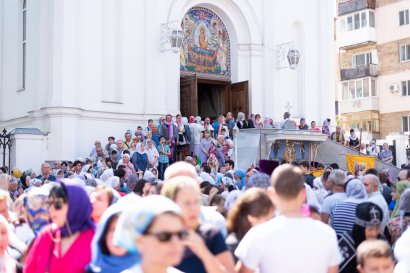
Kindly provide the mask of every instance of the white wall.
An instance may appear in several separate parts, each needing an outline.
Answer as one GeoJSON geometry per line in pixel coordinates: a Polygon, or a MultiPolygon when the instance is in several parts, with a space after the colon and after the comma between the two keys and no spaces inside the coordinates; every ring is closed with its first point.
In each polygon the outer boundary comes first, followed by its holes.
{"type": "Polygon", "coordinates": [[[399,12],[406,9],[410,9],[410,4],[408,0],[404,1],[399,1],[377,8],[376,17],[376,21],[377,41],[379,45],[384,43],[402,39],[410,37],[410,25],[399,26],[399,12]]]}
{"type": "Polygon", "coordinates": [[[410,96],[402,96],[401,87],[401,81],[406,81],[410,80],[410,75],[408,69],[407,71],[397,72],[394,74],[379,76],[377,82],[378,87],[377,88],[378,93],[380,101],[380,114],[392,112],[409,111],[410,109],[409,104],[410,106],[410,96]],[[392,84],[397,84],[399,87],[399,91],[394,93],[390,92],[389,87],[392,84]]]}
{"type": "Polygon", "coordinates": [[[179,54],[160,51],[161,24],[172,21],[180,21],[190,8],[197,5],[209,8],[221,17],[227,27],[231,40],[232,82],[250,80],[250,111],[281,120],[288,100],[294,107],[292,112],[309,120],[316,119],[320,125],[323,119],[334,115],[333,68],[333,1],[323,0],[308,1],[234,0],[149,0],[144,1],[126,0],[56,0],[52,1],[28,1],[27,80],[25,91],[18,91],[21,48],[20,34],[19,1],[2,1],[3,33],[6,38],[2,50],[1,111],[1,124],[11,129],[17,127],[35,127],[47,133],[46,160],[69,159],[87,155],[96,138],[104,143],[110,134],[120,138],[127,129],[135,130],[138,124],[142,124],[149,118],[179,111],[179,54]],[[295,41],[301,54],[301,61],[296,71],[276,68],[276,45],[295,41]]]}

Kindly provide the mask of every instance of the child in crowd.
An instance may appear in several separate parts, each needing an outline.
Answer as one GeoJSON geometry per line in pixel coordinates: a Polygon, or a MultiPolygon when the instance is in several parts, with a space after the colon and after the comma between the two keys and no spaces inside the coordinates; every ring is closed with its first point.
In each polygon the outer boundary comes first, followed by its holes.
{"type": "Polygon", "coordinates": [[[160,139],[160,143],[157,148],[158,150],[159,155],[158,162],[158,178],[162,180],[164,179],[164,173],[169,164],[169,156],[171,156],[170,148],[168,144],[166,142],[165,137],[161,136],[160,139]]]}
{"type": "Polygon", "coordinates": [[[389,245],[386,241],[380,240],[367,240],[361,243],[357,249],[357,270],[361,273],[383,272],[384,273],[393,273],[394,268],[394,264],[393,255],[391,249],[389,245]]]}

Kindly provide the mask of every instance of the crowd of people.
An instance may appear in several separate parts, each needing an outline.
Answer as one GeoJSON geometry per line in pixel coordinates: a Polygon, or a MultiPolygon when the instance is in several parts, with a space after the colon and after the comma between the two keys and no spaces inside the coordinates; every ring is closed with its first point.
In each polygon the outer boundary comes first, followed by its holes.
{"type": "MultiPolygon", "coordinates": [[[[53,163],[53,168],[47,163],[42,163],[40,175],[29,169],[23,172],[13,167],[9,176],[7,168],[1,168],[0,181],[0,272],[74,272],[137,272],[141,273],[185,272],[189,273],[310,272],[358,272],[362,273],[379,272],[410,273],[410,166],[403,166],[395,183],[391,182],[387,170],[368,169],[364,174],[351,174],[340,169],[336,163],[329,166],[306,161],[282,162],[261,160],[257,168],[239,169],[229,155],[233,147],[232,130],[236,126],[243,129],[259,127],[260,117],[239,114],[236,121],[229,112],[226,117],[220,116],[216,122],[193,117],[187,120],[178,115],[174,122],[168,114],[158,127],[151,119],[146,128],[138,127],[134,139],[128,130],[122,139],[109,138],[106,146],[97,140],[88,158],[53,163]]],[[[288,129],[296,125],[285,112],[281,127],[288,129]]]]}

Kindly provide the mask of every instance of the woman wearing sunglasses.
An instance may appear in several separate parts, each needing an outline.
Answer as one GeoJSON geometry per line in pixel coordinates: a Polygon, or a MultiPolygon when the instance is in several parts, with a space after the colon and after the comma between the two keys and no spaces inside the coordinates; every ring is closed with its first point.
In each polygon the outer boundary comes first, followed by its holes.
{"type": "Polygon", "coordinates": [[[134,266],[122,272],[125,273],[176,273],[180,271],[172,267],[178,264],[181,260],[184,250],[183,240],[188,236],[184,226],[180,208],[172,201],[164,197],[156,195],[141,198],[137,205],[130,207],[120,215],[114,234],[114,244],[121,247],[130,253],[141,255],[141,260],[135,259],[134,266]]]}
{"type": "Polygon", "coordinates": [[[177,268],[186,273],[211,273],[234,272],[234,263],[232,255],[229,251],[222,235],[220,231],[214,227],[205,223],[201,223],[200,218],[201,192],[199,187],[197,181],[190,177],[181,176],[167,180],[162,189],[161,194],[169,198],[182,208],[184,223],[190,234],[184,242],[187,247],[183,259],[177,268]]]}
{"type": "Polygon", "coordinates": [[[53,273],[81,273],[85,271],[85,267],[91,261],[91,243],[94,233],[94,225],[91,217],[92,207],[88,197],[83,188],[77,185],[58,183],[52,187],[47,201],[48,209],[52,223],[44,227],[37,236],[30,249],[25,260],[23,273],[42,273],[46,272],[53,273]]]}

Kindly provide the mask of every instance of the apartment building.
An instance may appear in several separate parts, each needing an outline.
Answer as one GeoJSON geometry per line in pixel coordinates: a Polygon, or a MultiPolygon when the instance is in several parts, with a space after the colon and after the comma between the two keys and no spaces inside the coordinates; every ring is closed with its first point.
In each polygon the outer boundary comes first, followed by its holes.
{"type": "Polygon", "coordinates": [[[347,131],[351,128],[363,130],[368,139],[372,138],[383,139],[391,133],[398,132],[410,133],[410,22],[409,18],[410,0],[337,0],[336,39],[338,51],[337,56],[337,109],[340,123],[347,131]]]}

